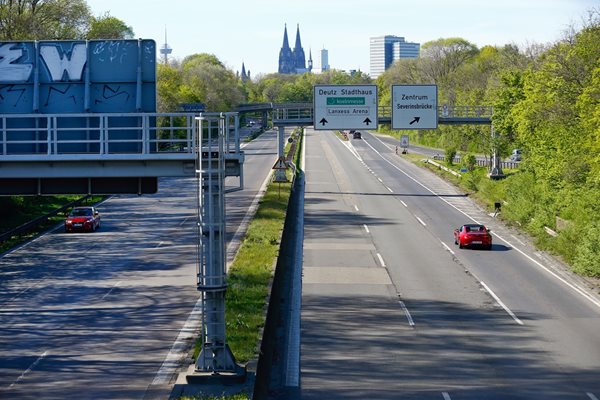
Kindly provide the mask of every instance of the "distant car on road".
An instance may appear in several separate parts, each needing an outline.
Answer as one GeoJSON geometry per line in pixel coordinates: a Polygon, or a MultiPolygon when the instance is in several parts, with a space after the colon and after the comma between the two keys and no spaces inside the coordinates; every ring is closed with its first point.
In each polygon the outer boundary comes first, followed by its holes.
{"type": "Polygon", "coordinates": [[[362,138],[361,133],[362,132],[358,131],[354,130],[356,131],[351,131],[351,132],[353,135],[353,139],[360,139],[362,138]]]}
{"type": "Polygon", "coordinates": [[[484,225],[478,224],[466,224],[454,230],[454,242],[461,248],[470,246],[472,247],[476,246],[484,248],[488,250],[492,249],[492,237],[489,230],[484,225]]]}
{"type": "Polygon", "coordinates": [[[74,207],[65,219],[64,226],[65,232],[80,231],[88,231],[92,232],[99,228],[100,228],[100,213],[93,207],[74,207]]]}

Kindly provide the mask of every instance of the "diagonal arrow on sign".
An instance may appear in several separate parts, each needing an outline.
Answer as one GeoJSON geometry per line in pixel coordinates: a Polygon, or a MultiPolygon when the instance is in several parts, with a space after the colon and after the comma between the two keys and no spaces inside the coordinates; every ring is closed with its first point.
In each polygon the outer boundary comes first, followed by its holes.
{"type": "Polygon", "coordinates": [[[414,117],[414,119],[408,124],[411,125],[415,123],[418,123],[420,121],[420,117],[414,117]]]}

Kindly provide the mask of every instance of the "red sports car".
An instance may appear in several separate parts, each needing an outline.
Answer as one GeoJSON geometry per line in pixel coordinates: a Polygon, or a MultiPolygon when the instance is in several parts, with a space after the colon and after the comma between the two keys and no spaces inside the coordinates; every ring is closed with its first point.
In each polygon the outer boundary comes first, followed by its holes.
{"type": "Polygon", "coordinates": [[[454,230],[454,237],[455,243],[461,248],[469,246],[479,246],[489,250],[492,248],[492,237],[489,230],[484,225],[478,224],[466,224],[454,230]]]}
{"type": "Polygon", "coordinates": [[[100,213],[93,207],[74,207],[68,215],[64,224],[65,232],[80,231],[94,231],[100,227],[100,213]]]}

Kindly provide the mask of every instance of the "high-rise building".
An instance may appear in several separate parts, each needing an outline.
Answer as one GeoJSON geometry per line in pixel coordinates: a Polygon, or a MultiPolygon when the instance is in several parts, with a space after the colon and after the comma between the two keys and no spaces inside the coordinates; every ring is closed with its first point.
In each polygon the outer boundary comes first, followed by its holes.
{"type": "Polygon", "coordinates": [[[306,67],[306,63],[305,54],[301,44],[300,33],[298,24],[294,49],[292,50],[289,45],[287,30],[287,26],[285,24],[283,44],[279,54],[279,65],[278,72],[282,74],[295,74],[307,72],[310,72],[312,68],[312,54],[309,58],[309,68],[306,67]]]}
{"type": "Polygon", "coordinates": [[[395,61],[405,58],[418,58],[420,51],[420,43],[406,42],[404,37],[400,37],[391,35],[384,35],[386,36],[370,37],[370,76],[374,79],[380,75],[395,61]]]}
{"type": "Polygon", "coordinates": [[[324,48],[321,51],[321,72],[324,72],[329,70],[330,68],[328,60],[328,50],[324,48]]]}

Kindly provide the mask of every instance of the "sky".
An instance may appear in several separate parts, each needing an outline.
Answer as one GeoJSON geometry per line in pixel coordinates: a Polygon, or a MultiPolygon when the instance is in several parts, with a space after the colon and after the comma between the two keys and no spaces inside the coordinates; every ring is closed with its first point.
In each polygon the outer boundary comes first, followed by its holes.
{"type": "Polygon", "coordinates": [[[369,73],[369,37],[391,35],[403,37],[409,42],[423,43],[441,38],[460,37],[478,46],[514,44],[525,46],[534,43],[549,43],[557,41],[570,26],[580,27],[590,9],[600,10],[600,0],[305,0],[86,0],[94,16],[99,16],[107,12],[123,21],[134,30],[136,37],[155,40],[159,49],[165,42],[165,29],[169,46],[173,49],[171,57],[181,60],[186,56],[198,53],[212,53],[231,70],[240,71],[243,62],[253,77],[262,74],[277,72],[279,52],[283,42],[284,27],[287,23],[290,46],[294,46],[298,24],[301,40],[307,59],[311,50],[314,64],[312,70],[321,68],[321,49],[328,49],[330,68],[342,70],[359,70],[369,73]]]}

